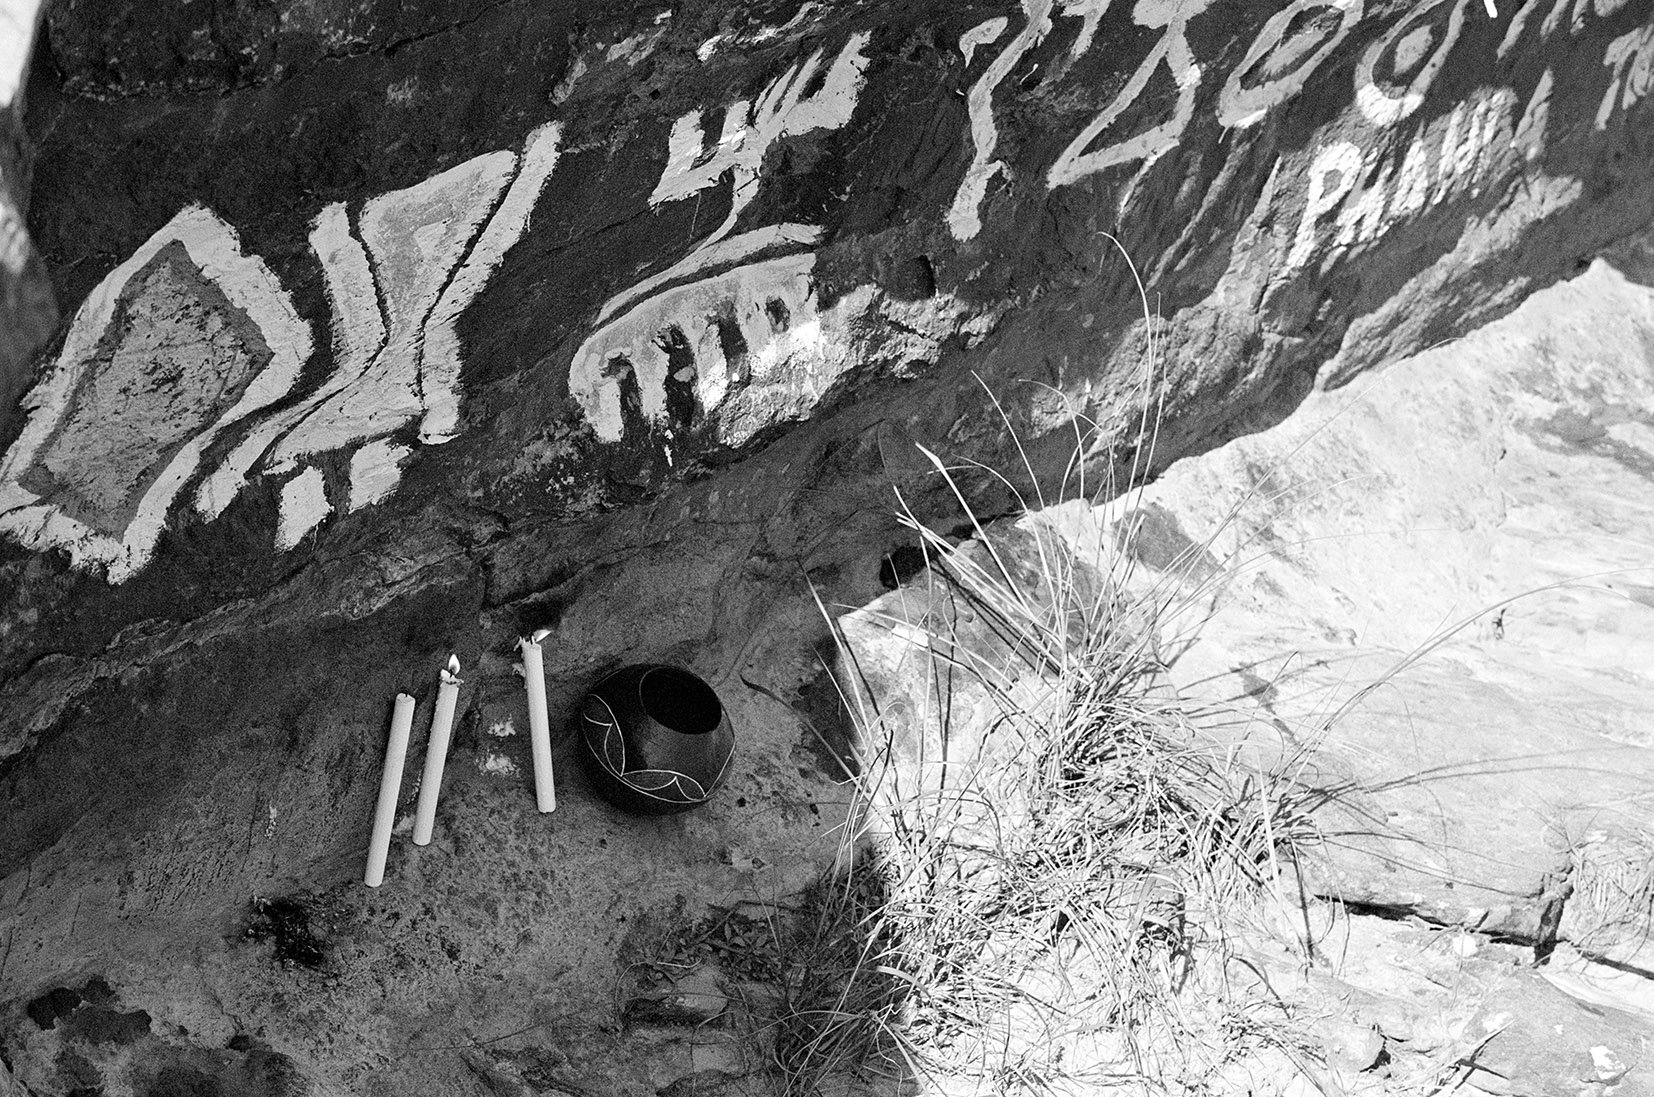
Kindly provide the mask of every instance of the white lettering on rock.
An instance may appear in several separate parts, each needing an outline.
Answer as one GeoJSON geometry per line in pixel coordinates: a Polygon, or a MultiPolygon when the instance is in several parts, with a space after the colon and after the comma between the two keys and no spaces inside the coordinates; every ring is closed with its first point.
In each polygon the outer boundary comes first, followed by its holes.
{"type": "Polygon", "coordinates": [[[1469,0],[1426,0],[1397,21],[1362,54],[1355,74],[1355,97],[1358,108],[1369,122],[1378,127],[1390,127],[1416,113],[1462,33],[1469,0]],[[1390,67],[1390,75],[1384,79],[1378,75],[1381,64],[1390,67]]]}
{"type": "Polygon", "coordinates": [[[21,433],[0,462],[0,529],[36,549],[65,548],[77,566],[104,568],[111,583],[135,574],[150,559],[174,498],[198,469],[203,453],[224,432],[289,393],[313,349],[311,333],[271,270],[259,259],[242,253],[235,230],[204,207],[189,205],[99,283],[75,313],[55,362],[22,402],[28,416],[21,433]]]}
{"type": "Polygon", "coordinates": [[[862,85],[868,61],[862,52],[871,34],[863,31],[852,35],[821,79],[821,87],[808,97],[802,93],[821,72],[824,56],[821,50],[770,83],[753,104],[740,99],[725,108],[720,136],[713,146],[706,149],[700,111],[692,111],[677,120],[670,135],[668,161],[649,200],[652,205],[689,197],[717,183],[725,171],[735,174],[733,203],[737,211],[747,205],[756,194],[765,154],[777,140],[815,130],[841,128],[851,119],[862,85]]]}
{"type": "MultiPolygon", "coordinates": [[[[974,153],[947,215],[948,226],[954,238],[963,241],[975,237],[982,227],[979,210],[992,177],[1004,167],[992,157],[999,139],[992,103],[993,93],[1022,57],[1051,31],[1051,0],[1022,0],[1026,23],[1002,52],[991,62],[966,96],[974,153]]],[[[960,47],[968,62],[976,45],[997,39],[1008,22],[1001,17],[984,22],[961,37],[960,47]]]]}
{"type": "Polygon", "coordinates": [[[1119,205],[1123,208],[1138,182],[1157,159],[1175,146],[1193,117],[1195,98],[1202,76],[1187,40],[1187,23],[1209,6],[1210,0],[1136,0],[1132,17],[1141,26],[1165,30],[1115,98],[1087,124],[1059,155],[1047,173],[1047,185],[1053,189],[1116,165],[1141,161],[1141,167],[1123,192],[1119,205]],[[1164,64],[1178,90],[1171,118],[1136,135],[1118,138],[1098,149],[1090,148],[1142,95],[1153,75],[1164,64]]]}
{"type": "Polygon", "coordinates": [[[1338,141],[1319,148],[1311,158],[1305,204],[1286,263],[1289,272],[1306,267],[1326,239],[1325,221],[1333,219],[1328,262],[1349,247],[1371,243],[1401,221],[1461,194],[1479,195],[1485,181],[1523,152],[1522,141],[1537,139],[1513,133],[1511,120],[1517,100],[1510,88],[1479,93],[1422,129],[1406,147],[1398,164],[1375,152],[1364,153],[1350,141],[1338,141]]]}
{"type": "Polygon", "coordinates": [[[1218,119],[1223,126],[1245,128],[1261,120],[1271,108],[1298,94],[1310,76],[1361,20],[1364,10],[1364,0],[1295,0],[1266,21],[1241,61],[1230,74],[1219,96],[1218,119]],[[1337,27],[1324,32],[1315,21],[1302,20],[1304,13],[1327,8],[1339,14],[1337,27]],[[1255,71],[1269,74],[1249,88],[1244,83],[1255,71]],[[1273,71],[1278,56],[1291,68],[1285,72],[1273,71]],[[1314,33],[1323,34],[1319,42],[1302,40],[1314,33]]]}
{"type": "Polygon", "coordinates": [[[1348,141],[1340,141],[1318,148],[1310,163],[1305,206],[1287,262],[1287,270],[1295,270],[1305,265],[1317,249],[1319,222],[1334,210],[1353,189],[1363,164],[1363,154],[1358,147],[1348,141]]]}

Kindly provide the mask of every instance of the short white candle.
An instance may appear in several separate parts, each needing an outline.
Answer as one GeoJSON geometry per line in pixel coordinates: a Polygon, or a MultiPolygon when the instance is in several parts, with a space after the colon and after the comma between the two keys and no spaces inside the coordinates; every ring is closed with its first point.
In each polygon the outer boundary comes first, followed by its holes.
{"type": "Polygon", "coordinates": [[[419,797],[417,802],[413,842],[417,845],[428,845],[432,840],[435,814],[461,681],[457,674],[460,666],[457,656],[450,655],[449,666],[440,673],[440,684],[433,716],[419,797]]]}
{"type": "Polygon", "coordinates": [[[364,880],[368,887],[379,887],[383,881],[413,717],[415,701],[412,696],[399,693],[396,698],[376,808],[364,880]]]}
{"type": "Polygon", "coordinates": [[[556,811],[556,801],[544,678],[542,651],[540,642],[550,631],[542,628],[529,637],[519,640],[523,662],[537,805],[542,814],[556,811]]]}

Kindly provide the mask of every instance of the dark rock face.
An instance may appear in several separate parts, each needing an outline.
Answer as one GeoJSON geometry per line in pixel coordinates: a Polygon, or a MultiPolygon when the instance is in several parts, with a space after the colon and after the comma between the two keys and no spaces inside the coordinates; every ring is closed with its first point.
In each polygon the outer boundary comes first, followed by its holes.
{"type": "MultiPolygon", "coordinates": [[[[1033,0],[992,4],[336,3],[209,5],[62,0],[46,16],[16,153],[0,116],[0,535],[0,893],[19,911],[0,936],[0,1001],[30,1002],[122,953],[167,1045],[214,1057],[184,1001],[300,1001],[314,1025],[384,993],[387,1031],[435,1035],[424,995],[456,995],[443,1023],[462,1028],[493,1006],[525,1024],[549,1025],[540,978],[572,970],[553,996],[600,1001],[616,922],[706,878],[685,870],[706,844],[805,846],[830,787],[786,705],[811,681],[818,622],[805,577],[832,602],[868,601],[902,535],[889,515],[892,484],[922,516],[941,492],[911,443],[1011,466],[994,393],[1042,470],[1063,468],[1077,413],[1103,425],[1087,457],[1103,467],[1135,447],[1151,335],[1164,414],[1157,465],[1281,417],[1306,394],[1496,316],[1654,215],[1654,150],[1647,140],[1654,34],[1646,5],[1626,0],[1429,1],[1297,0],[1274,11],[1229,0],[1033,0]],[[527,762],[500,728],[519,705],[510,638],[549,624],[554,720],[604,668],[639,659],[682,662],[743,697],[742,768],[705,819],[644,837],[576,799],[552,844],[503,814],[521,790],[486,775],[527,762]],[[351,900],[336,991],[257,966],[235,929],[251,897],[345,887],[359,870],[388,700],[400,688],[422,695],[450,650],[469,668],[458,743],[479,761],[451,798],[490,822],[409,870],[412,894],[351,900]],[[528,918],[547,888],[565,924],[549,942],[520,944],[502,908],[528,918]],[[416,956],[460,973],[388,990],[380,967],[416,956]],[[164,959],[190,947],[215,957],[186,992],[164,959]]],[[[367,1045],[311,1042],[305,1069],[353,1084],[367,1045]]]]}

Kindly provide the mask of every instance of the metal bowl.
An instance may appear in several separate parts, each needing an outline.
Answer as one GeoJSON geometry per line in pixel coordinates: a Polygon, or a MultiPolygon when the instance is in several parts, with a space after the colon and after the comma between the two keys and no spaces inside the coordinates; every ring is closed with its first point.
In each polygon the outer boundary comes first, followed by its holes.
{"type": "Polygon", "coordinates": [[[686,669],[664,664],[638,664],[622,668],[604,677],[585,697],[578,713],[582,760],[595,787],[610,802],[629,813],[661,815],[679,813],[703,804],[725,779],[733,756],[734,734],[728,718],[712,686],[686,669]]]}

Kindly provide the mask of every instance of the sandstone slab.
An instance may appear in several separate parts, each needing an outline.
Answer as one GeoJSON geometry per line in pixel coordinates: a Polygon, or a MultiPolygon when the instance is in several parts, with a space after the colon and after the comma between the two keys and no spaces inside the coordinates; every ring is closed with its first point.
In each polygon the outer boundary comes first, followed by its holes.
{"type": "Polygon", "coordinates": [[[1396,366],[1355,387],[1315,394],[1289,423],[1179,465],[1141,495],[1140,509],[1222,564],[1218,579],[1200,576],[1190,560],[1153,560],[1214,595],[1196,638],[1173,670],[1190,697],[1237,708],[1231,720],[1313,757],[1318,779],[1337,791],[1321,816],[1326,843],[1315,887],[1345,899],[1540,939],[1555,934],[1565,911],[1571,938],[1633,947],[1648,915],[1635,883],[1652,826],[1646,792],[1654,773],[1648,555],[1643,550],[1654,534],[1649,353],[1654,295],[1601,262],[1575,280],[1532,299],[1507,320],[1396,366]]]}

